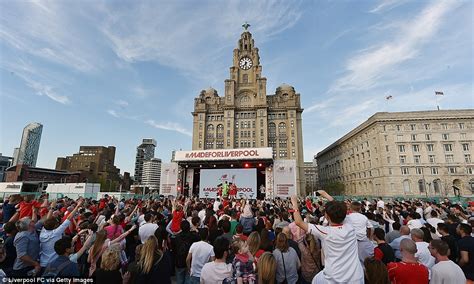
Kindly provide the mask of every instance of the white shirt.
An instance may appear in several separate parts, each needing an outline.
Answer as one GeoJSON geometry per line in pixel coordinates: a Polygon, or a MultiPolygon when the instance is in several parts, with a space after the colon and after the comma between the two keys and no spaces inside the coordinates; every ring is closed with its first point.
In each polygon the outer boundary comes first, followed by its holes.
{"type": "Polygon", "coordinates": [[[198,217],[199,217],[201,221],[201,225],[204,221],[206,216],[206,211],[207,210],[203,209],[202,210],[198,212],[198,217]]]}
{"type": "Polygon", "coordinates": [[[441,236],[441,235],[437,230],[437,226],[439,223],[443,223],[445,222],[441,219],[437,218],[430,218],[426,220],[427,222],[428,223],[436,229],[436,233],[440,238],[441,236]]]}
{"type": "Polygon", "coordinates": [[[192,256],[191,263],[191,272],[189,276],[200,277],[203,266],[211,260],[211,257],[215,257],[214,256],[213,246],[208,243],[203,241],[199,241],[192,244],[190,248],[189,252],[192,256]]]}
{"type": "Polygon", "coordinates": [[[426,242],[416,242],[417,251],[415,255],[418,258],[419,262],[426,266],[429,270],[435,263],[435,259],[431,254],[428,248],[429,244],[426,242]]]}
{"type": "Polygon", "coordinates": [[[142,243],[143,244],[150,236],[154,235],[155,232],[158,227],[158,225],[153,223],[147,223],[140,226],[139,231],[139,236],[142,243]]]}
{"type": "Polygon", "coordinates": [[[385,204],[383,200],[379,200],[377,203],[377,208],[384,208],[385,204]]]}
{"type": "Polygon", "coordinates": [[[227,278],[232,277],[232,264],[227,264],[224,262],[218,262],[212,261],[214,262],[209,262],[204,265],[201,271],[200,282],[202,284],[206,284],[208,283],[212,284],[217,283],[222,283],[223,280],[227,278]]]}
{"type": "Polygon", "coordinates": [[[344,221],[344,223],[348,223],[349,224],[355,229],[357,240],[363,240],[367,239],[367,228],[373,228],[372,224],[365,215],[355,212],[354,212],[347,215],[344,221]]]}
{"type": "Polygon", "coordinates": [[[221,205],[220,201],[216,200],[215,200],[213,205],[213,209],[216,213],[219,209],[220,204],[221,205]]]}
{"type": "Polygon", "coordinates": [[[439,262],[432,267],[431,272],[431,277],[430,284],[436,284],[459,283],[466,283],[466,279],[464,274],[461,268],[451,260],[443,261],[439,262]]]}
{"type": "Polygon", "coordinates": [[[318,225],[308,224],[308,232],[317,238],[321,240],[322,248],[324,251],[324,259],[325,267],[323,271],[325,279],[329,282],[346,283],[356,281],[363,281],[364,277],[363,269],[358,257],[358,248],[355,230],[350,224],[345,223],[341,226],[331,226],[325,227],[318,225]]]}
{"type": "Polygon", "coordinates": [[[409,228],[411,230],[415,228],[419,228],[418,229],[422,227],[423,226],[421,222],[419,222],[421,221],[417,219],[413,219],[409,221],[408,220],[407,225],[409,228]]]}

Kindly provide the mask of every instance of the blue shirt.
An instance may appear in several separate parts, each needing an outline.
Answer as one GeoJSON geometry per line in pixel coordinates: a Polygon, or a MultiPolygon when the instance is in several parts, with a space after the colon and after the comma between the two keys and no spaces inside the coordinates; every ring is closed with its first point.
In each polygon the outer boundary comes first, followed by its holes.
{"type": "Polygon", "coordinates": [[[70,263],[64,267],[58,274],[57,277],[80,277],[80,274],[77,263],[71,262],[67,256],[60,255],[62,256],[57,256],[55,260],[50,263],[51,268],[52,267],[57,268],[61,265],[66,261],[70,263]]]}
{"type": "Polygon", "coordinates": [[[3,222],[6,223],[7,223],[16,212],[16,210],[15,205],[10,204],[9,201],[6,201],[3,205],[3,222]]]}
{"type": "Polygon", "coordinates": [[[39,252],[40,250],[39,239],[36,233],[37,232],[23,231],[16,234],[14,241],[14,246],[16,247],[17,257],[14,264],[13,269],[18,270],[31,266],[24,263],[20,258],[24,256],[30,256],[36,262],[39,258],[39,252]]]}
{"type": "Polygon", "coordinates": [[[402,235],[394,240],[389,244],[392,248],[394,251],[395,257],[398,259],[402,259],[401,253],[400,250],[400,244],[402,240],[407,238],[410,239],[410,236],[408,235],[402,235]]]}
{"type": "Polygon", "coordinates": [[[63,234],[65,230],[70,224],[70,220],[66,219],[58,228],[51,230],[47,230],[43,227],[41,231],[39,239],[40,241],[40,263],[41,267],[45,267],[51,262],[55,260],[58,256],[54,249],[54,244],[60,239],[61,239],[63,234]]]}

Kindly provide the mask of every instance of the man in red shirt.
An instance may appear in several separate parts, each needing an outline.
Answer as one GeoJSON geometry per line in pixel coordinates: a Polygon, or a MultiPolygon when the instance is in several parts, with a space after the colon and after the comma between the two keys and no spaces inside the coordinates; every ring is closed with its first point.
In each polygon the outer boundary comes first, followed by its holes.
{"type": "Polygon", "coordinates": [[[415,254],[417,251],[416,243],[410,239],[403,239],[400,244],[400,250],[402,257],[402,262],[392,262],[387,265],[390,280],[392,284],[429,284],[429,273],[427,267],[417,261],[415,254]]]}

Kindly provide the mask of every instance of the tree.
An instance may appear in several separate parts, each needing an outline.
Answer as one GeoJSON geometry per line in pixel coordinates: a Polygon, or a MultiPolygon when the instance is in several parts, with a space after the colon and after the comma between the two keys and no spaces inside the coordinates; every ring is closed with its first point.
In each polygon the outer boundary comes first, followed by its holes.
{"type": "Polygon", "coordinates": [[[339,195],[344,195],[345,191],[344,185],[342,182],[336,181],[332,181],[325,186],[325,191],[332,195],[338,196],[339,195]]]}

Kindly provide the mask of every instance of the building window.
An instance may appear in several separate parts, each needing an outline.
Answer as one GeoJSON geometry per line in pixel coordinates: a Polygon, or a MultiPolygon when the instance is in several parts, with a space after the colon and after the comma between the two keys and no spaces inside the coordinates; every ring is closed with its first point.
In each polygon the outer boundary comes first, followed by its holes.
{"type": "Polygon", "coordinates": [[[438,173],[438,168],[434,167],[432,167],[431,170],[431,174],[433,175],[437,175],[438,173]]]}
{"type": "Polygon", "coordinates": [[[469,151],[469,144],[467,143],[463,143],[462,145],[463,151],[469,151]]]}
{"type": "Polygon", "coordinates": [[[413,141],[417,141],[416,140],[417,135],[416,134],[412,134],[411,136],[411,140],[413,141]]]}
{"type": "Polygon", "coordinates": [[[460,139],[466,139],[466,133],[460,133],[460,139]]]}
{"type": "Polygon", "coordinates": [[[444,147],[445,152],[452,152],[452,144],[445,144],[443,145],[444,147]]]}
{"type": "Polygon", "coordinates": [[[449,134],[445,134],[447,133],[443,134],[442,135],[442,139],[444,140],[448,140],[449,138],[449,134]]]}
{"type": "MultiPolygon", "coordinates": [[[[474,172],[474,168],[470,167],[467,167],[466,169],[466,173],[469,174],[471,174],[471,176],[474,172]]],[[[471,180],[471,190],[474,194],[474,180],[471,180]]]]}
{"type": "Polygon", "coordinates": [[[388,135],[384,135],[384,140],[386,143],[388,139],[388,135]]]}
{"type": "Polygon", "coordinates": [[[466,163],[471,163],[471,155],[469,154],[464,154],[464,158],[466,163]]]}
{"type": "Polygon", "coordinates": [[[288,147],[287,146],[287,140],[285,139],[280,139],[279,142],[279,147],[284,148],[288,147]]]}
{"type": "Polygon", "coordinates": [[[292,157],[296,157],[296,153],[294,149],[292,151],[292,157]]]}
{"type": "Polygon", "coordinates": [[[295,139],[292,139],[292,143],[291,141],[292,147],[295,147],[295,139]]]}
{"type": "Polygon", "coordinates": [[[465,125],[464,127],[464,123],[459,123],[458,126],[459,124],[459,129],[464,129],[465,125]]]}
{"type": "Polygon", "coordinates": [[[415,154],[414,159],[415,164],[420,164],[421,162],[421,156],[420,155],[416,155],[415,154]]]}
{"type": "Polygon", "coordinates": [[[243,74],[243,83],[248,83],[248,74],[243,74]]]}
{"type": "Polygon", "coordinates": [[[287,150],[279,150],[279,156],[280,158],[287,157],[287,150]]]}
{"type": "Polygon", "coordinates": [[[290,122],[291,128],[294,128],[294,120],[290,120],[292,121],[290,122]]]}
{"type": "Polygon", "coordinates": [[[263,124],[263,119],[260,119],[260,127],[264,127],[263,126],[264,122],[263,124]]]}
{"type": "Polygon", "coordinates": [[[434,151],[434,144],[427,144],[427,151],[432,152],[434,151]]]}
{"type": "Polygon", "coordinates": [[[448,167],[448,172],[451,174],[456,174],[457,170],[457,168],[455,167],[448,167]]]}
{"type": "Polygon", "coordinates": [[[403,145],[398,145],[398,151],[401,152],[405,152],[405,146],[403,145]]]}
{"type": "Polygon", "coordinates": [[[416,167],[416,174],[420,175],[423,174],[423,168],[419,167],[416,167]]]}
{"type": "Polygon", "coordinates": [[[449,155],[445,155],[446,164],[447,163],[453,163],[454,161],[454,156],[451,154],[447,154],[449,155]]]}
{"type": "Polygon", "coordinates": [[[390,146],[386,145],[385,144],[386,152],[389,152],[389,147],[390,146]]]}
{"type": "Polygon", "coordinates": [[[435,155],[430,155],[428,156],[429,160],[428,158],[430,164],[431,162],[432,164],[435,163],[435,155]]]}
{"type": "Polygon", "coordinates": [[[446,123],[442,123],[441,125],[443,130],[447,130],[448,128],[448,124],[446,123]]]}
{"type": "Polygon", "coordinates": [[[272,122],[268,124],[268,137],[271,138],[275,138],[276,136],[276,127],[275,123],[272,122]]]}
{"type": "Polygon", "coordinates": [[[262,138],[260,141],[260,146],[264,146],[264,141],[262,138]]]}
{"type": "Polygon", "coordinates": [[[393,174],[392,169],[393,168],[389,168],[389,175],[392,175],[393,174]]]}
{"type": "Polygon", "coordinates": [[[431,141],[431,134],[425,134],[425,137],[427,141],[431,141]]]}
{"type": "Polygon", "coordinates": [[[419,152],[420,148],[419,145],[412,145],[413,152],[419,152]]]}
{"type": "Polygon", "coordinates": [[[227,139],[227,147],[230,147],[230,139],[227,139]]]}
{"type": "Polygon", "coordinates": [[[284,122],[280,122],[282,123],[279,123],[278,128],[280,134],[285,133],[286,133],[286,124],[284,122]]]}
{"type": "Polygon", "coordinates": [[[199,148],[202,148],[202,141],[199,141],[199,148]]]}
{"type": "Polygon", "coordinates": [[[401,130],[401,125],[396,125],[396,130],[399,131],[401,130]]]}
{"type": "Polygon", "coordinates": [[[410,128],[412,131],[416,130],[416,124],[412,124],[411,123],[410,128]]]}
{"type": "Polygon", "coordinates": [[[424,193],[425,191],[425,185],[426,187],[425,181],[424,179],[420,179],[418,182],[418,186],[420,193],[424,193]]]}
{"type": "Polygon", "coordinates": [[[387,163],[390,164],[391,162],[391,160],[389,156],[387,158],[387,163]]]}
{"type": "Polygon", "coordinates": [[[400,157],[399,155],[400,163],[401,164],[405,164],[406,162],[406,156],[405,155],[401,155],[400,157]]]}
{"type": "Polygon", "coordinates": [[[426,130],[430,130],[430,124],[424,124],[425,131],[426,130]]]}
{"type": "Polygon", "coordinates": [[[401,171],[402,175],[409,175],[409,168],[403,167],[402,166],[401,171]]]}

